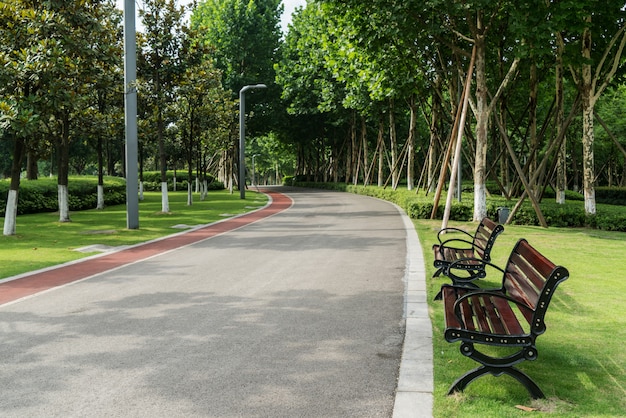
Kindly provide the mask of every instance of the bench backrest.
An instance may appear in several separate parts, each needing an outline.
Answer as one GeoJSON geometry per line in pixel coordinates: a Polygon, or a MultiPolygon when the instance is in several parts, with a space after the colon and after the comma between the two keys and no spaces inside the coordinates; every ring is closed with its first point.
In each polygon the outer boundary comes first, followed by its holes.
{"type": "Polygon", "coordinates": [[[480,259],[487,261],[491,260],[490,254],[493,246],[498,235],[504,231],[504,227],[501,225],[496,223],[485,216],[478,226],[475,234],[473,240],[475,250],[478,254],[480,259]]]}
{"type": "Polygon", "coordinates": [[[557,266],[540,253],[524,239],[520,239],[515,246],[509,258],[504,274],[503,287],[509,297],[528,307],[527,309],[521,308],[520,310],[530,325],[532,333],[536,335],[542,334],[545,330],[544,316],[551,299],[558,284],[569,277],[569,272],[565,267],[557,266]]]}

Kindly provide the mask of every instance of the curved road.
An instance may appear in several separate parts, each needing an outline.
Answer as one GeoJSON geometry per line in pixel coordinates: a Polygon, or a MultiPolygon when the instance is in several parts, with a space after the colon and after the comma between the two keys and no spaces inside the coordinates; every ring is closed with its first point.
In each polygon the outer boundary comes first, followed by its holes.
{"type": "MultiPolygon", "coordinates": [[[[211,226],[221,232],[197,237],[195,242],[182,242],[182,237],[200,233],[181,234],[172,248],[166,248],[168,240],[160,241],[161,251],[146,252],[146,246],[85,261],[84,266],[99,265],[95,271],[83,272],[84,279],[65,284],[46,290],[22,279],[12,281],[15,287],[40,292],[0,306],[0,364],[0,415],[13,417],[392,417],[397,390],[404,395],[401,365],[405,325],[411,314],[411,292],[407,292],[407,225],[397,209],[387,202],[351,194],[299,189],[280,189],[294,200],[262,220],[243,217],[211,226]],[[135,262],[129,253],[147,252],[135,262]],[[113,261],[128,254],[119,266],[113,261]]],[[[0,293],[11,293],[8,282],[0,293]]],[[[69,270],[56,276],[73,277],[69,270]]]]}

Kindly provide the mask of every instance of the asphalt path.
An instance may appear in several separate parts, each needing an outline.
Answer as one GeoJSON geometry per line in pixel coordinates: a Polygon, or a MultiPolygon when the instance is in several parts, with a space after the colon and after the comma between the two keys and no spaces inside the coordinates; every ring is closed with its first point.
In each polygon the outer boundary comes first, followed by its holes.
{"type": "Polygon", "coordinates": [[[351,194],[301,189],[287,189],[294,205],[272,216],[208,238],[131,263],[0,306],[0,416],[9,417],[392,417],[404,339],[406,247],[405,227],[397,209],[386,201],[351,194]]]}

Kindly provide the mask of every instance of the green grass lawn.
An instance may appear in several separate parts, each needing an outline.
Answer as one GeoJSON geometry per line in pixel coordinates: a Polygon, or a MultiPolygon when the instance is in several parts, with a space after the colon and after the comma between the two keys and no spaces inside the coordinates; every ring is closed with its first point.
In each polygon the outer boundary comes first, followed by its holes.
{"type": "MultiPolygon", "coordinates": [[[[509,376],[494,377],[489,375],[472,382],[463,393],[447,396],[448,387],[460,376],[479,364],[461,355],[458,343],[447,343],[443,337],[444,323],[442,302],[432,300],[446,278],[430,278],[434,272],[431,247],[436,241],[436,233],[441,227],[441,221],[416,220],[415,224],[424,250],[433,334],[435,385],[435,398],[434,413],[436,417],[516,417],[529,415],[516,406],[521,405],[536,408],[552,417],[609,417],[626,416],[626,233],[582,229],[544,228],[525,226],[507,226],[496,242],[492,254],[494,263],[503,267],[515,242],[523,237],[556,264],[566,266],[571,277],[559,286],[546,315],[547,332],[537,338],[538,360],[522,362],[519,367],[538,383],[546,395],[546,400],[533,401],[524,387],[509,376]]],[[[494,284],[500,283],[501,273],[491,269],[487,278],[494,284]]],[[[448,225],[460,227],[472,232],[477,224],[453,222],[448,225]]]]}
{"type": "Polygon", "coordinates": [[[268,200],[265,195],[249,190],[245,200],[241,200],[239,194],[231,194],[227,191],[211,191],[203,202],[195,194],[192,206],[187,206],[187,192],[169,192],[170,213],[161,213],[161,193],[157,192],[144,193],[144,199],[139,204],[139,230],[129,230],[126,226],[126,205],[121,205],[108,207],[103,210],[90,210],[70,213],[71,222],[62,223],[58,221],[58,213],[47,213],[17,216],[16,236],[0,236],[0,279],[86,257],[94,254],[75,251],[75,249],[97,244],[112,246],[133,245],[182,231],[172,227],[180,224],[194,226],[214,222],[231,216],[249,212],[266,204],[268,200]]]}

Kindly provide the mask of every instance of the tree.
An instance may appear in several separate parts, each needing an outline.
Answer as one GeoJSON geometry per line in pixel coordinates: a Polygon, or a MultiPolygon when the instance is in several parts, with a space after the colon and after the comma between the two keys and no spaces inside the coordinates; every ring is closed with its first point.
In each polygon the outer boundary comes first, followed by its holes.
{"type": "MultiPolygon", "coordinates": [[[[260,94],[250,94],[246,96],[247,108],[254,109],[255,117],[250,119],[247,125],[247,132],[253,136],[257,133],[269,132],[280,118],[277,114],[280,108],[279,97],[280,93],[274,82],[275,78],[274,65],[278,58],[281,37],[280,18],[283,8],[280,0],[208,0],[198,4],[191,17],[191,27],[201,34],[206,45],[214,49],[215,67],[222,72],[224,89],[232,92],[232,98],[237,98],[239,90],[245,85],[263,83],[269,87],[260,94]]],[[[231,146],[236,149],[236,143],[231,146]]]]}
{"type": "Polygon", "coordinates": [[[183,21],[185,7],[178,7],[176,0],[146,0],[145,9],[140,12],[145,29],[145,41],[140,43],[141,50],[139,58],[139,73],[141,80],[141,85],[146,94],[156,128],[156,139],[159,149],[159,166],[161,173],[162,212],[169,213],[169,203],[167,183],[167,157],[165,141],[165,133],[166,123],[164,115],[168,103],[173,100],[175,87],[183,70],[179,54],[182,44],[183,21]]]}
{"type": "MultiPolygon", "coordinates": [[[[223,130],[228,132],[228,125],[224,120],[234,119],[234,103],[229,99],[230,95],[223,88],[221,82],[221,72],[214,68],[210,55],[213,51],[199,42],[197,33],[191,30],[186,32],[183,40],[182,61],[185,71],[181,78],[176,101],[177,113],[182,116],[179,120],[181,135],[185,150],[188,173],[188,205],[192,205],[192,187],[193,169],[201,165],[203,148],[208,148],[209,144],[203,147],[202,138],[213,143],[214,149],[219,150],[223,149],[218,138],[223,137],[223,130]]],[[[203,177],[202,185],[206,191],[206,182],[203,177]]]]}
{"type": "Polygon", "coordinates": [[[596,103],[604,91],[611,83],[619,68],[623,51],[626,44],[626,14],[623,3],[607,2],[582,3],[565,1],[555,3],[559,15],[558,27],[564,37],[573,40],[566,47],[569,51],[567,63],[572,77],[581,96],[583,128],[582,142],[583,152],[583,187],[586,215],[596,215],[595,186],[596,178],[594,148],[594,111],[596,103]],[[574,55],[577,48],[579,55],[574,55]]]}
{"type": "Polygon", "coordinates": [[[59,216],[61,221],[69,221],[67,189],[69,159],[68,155],[72,114],[82,107],[82,101],[94,64],[101,56],[101,51],[85,40],[95,40],[102,31],[98,13],[103,4],[98,1],[73,3],[55,2],[6,2],[0,9],[2,22],[0,35],[2,68],[0,75],[4,82],[0,88],[2,96],[2,127],[15,142],[12,173],[12,180],[4,231],[5,235],[15,234],[15,218],[21,166],[26,150],[37,148],[32,138],[41,138],[44,131],[56,141],[60,155],[58,184],[59,188],[59,216]]]}

